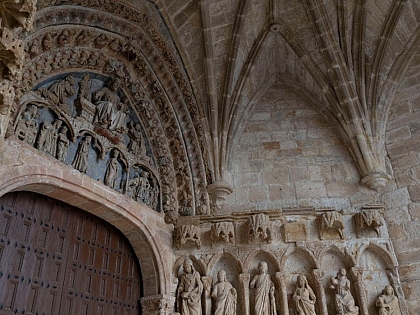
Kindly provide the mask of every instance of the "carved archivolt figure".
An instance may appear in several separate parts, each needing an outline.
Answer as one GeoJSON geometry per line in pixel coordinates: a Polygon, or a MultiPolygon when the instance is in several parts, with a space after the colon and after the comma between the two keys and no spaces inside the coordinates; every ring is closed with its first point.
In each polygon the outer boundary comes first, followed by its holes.
{"type": "Polygon", "coordinates": [[[111,152],[111,156],[107,163],[107,168],[105,174],[104,184],[112,188],[114,188],[115,187],[118,174],[118,160],[119,154],[118,150],[114,149],[111,152]]]}
{"type": "Polygon", "coordinates": [[[270,276],[267,272],[268,270],[268,266],[266,262],[262,261],[258,264],[259,274],[255,275],[250,283],[250,289],[255,288],[255,298],[254,315],[276,315],[275,299],[274,294],[275,288],[270,276]]]}
{"type": "Polygon", "coordinates": [[[86,173],[88,166],[89,148],[91,143],[92,137],[88,136],[81,140],[79,144],[74,161],[73,160],[72,166],[76,169],[83,173],[86,173]]]}
{"type": "Polygon", "coordinates": [[[398,296],[397,298],[394,294],[394,291],[391,285],[387,285],[382,292],[382,294],[377,298],[376,302],[376,306],[380,307],[379,308],[379,315],[402,315],[399,304],[398,296]]]}
{"type": "Polygon", "coordinates": [[[297,277],[297,284],[298,286],[295,291],[293,295],[293,299],[295,304],[296,311],[296,315],[316,315],[315,311],[315,307],[316,297],[313,291],[309,285],[306,276],[302,274],[297,277]]]}
{"type": "Polygon", "coordinates": [[[235,315],[236,313],[237,297],[237,293],[235,288],[227,281],[226,277],[226,273],[224,270],[220,270],[217,275],[218,281],[213,287],[212,293],[211,295],[215,302],[214,315],[235,315]]]}
{"type": "Polygon", "coordinates": [[[200,278],[200,274],[194,269],[193,264],[191,259],[187,258],[183,263],[183,267],[184,273],[182,274],[177,292],[178,310],[181,315],[201,315],[202,313],[201,297],[203,290],[203,284],[200,278]]]}
{"type": "Polygon", "coordinates": [[[337,274],[336,278],[331,277],[330,280],[331,285],[330,287],[335,290],[335,298],[336,310],[338,315],[359,315],[359,307],[355,306],[355,302],[350,290],[350,282],[346,275],[346,271],[343,267],[337,274]]]}
{"type": "Polygon", "coordinates": [[[60,161],[64,163],[67,156],[67,152],[69,145],[69,140],[67,136],[67,133],[68,129],[66,126],[62,126],[59,131],[59,133],[57,139],[57,151],[56,158],[60,161]]]}

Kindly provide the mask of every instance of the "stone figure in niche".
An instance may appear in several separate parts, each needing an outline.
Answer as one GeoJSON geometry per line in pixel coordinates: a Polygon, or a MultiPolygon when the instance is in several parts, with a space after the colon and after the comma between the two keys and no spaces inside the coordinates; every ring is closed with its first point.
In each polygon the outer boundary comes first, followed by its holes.
{"type": "Polygon", "coordinates": [[[76,92],[73,86],[75,82],[74,76],[69,75],[63,80],[57,81],[52,84],[49,88],[40,88],[39,91],[43,97],[49,100],[55,105],[59,107],[68,113],[69,109],[67,99],[72,97],[76,92]]]}
{"type": "Polygon", "coordinates": [[[21,115],[20,119],[17,124],[15,133],[19,139],[25,141],[31,145],[34,145],[37,133],[38,133],[38,123],[36,119],[39,117],[38,108],[35,104],[30,104],[21,115]]]}
{"type": "Polygon", "coordinates": [[[150,193],[150,207],[154,209],[157,207],[159,192],[159,188],[157,182],[157,181],[153,176],[152,179],[152,183],[150,193]]]}
{"type": "Polygon", "coordinates": [[[67,152],[69,145],[69,140],[67,134],[68,129],[66,126],[62,126],[59,131],[57,139],[57,149],[56,158],[60,161],[64,163],[67,156],[67,152]]]}
{"type": "Polygon", "coordinates": [[[181,277],[179,285],[177,290],[177,294],[178,312],[182,315],[201,315],[202,313],[201,297],[203,290],[203,284],[201,280],[200,275],[195,269],[191,259],[187,258],[183,263],[183,268],[184,272],[181,277]]]}
{"type": "Polygon", "coordinates": [[[79,171],[86,174],[88,167],[89,148],[91,143],[92,137],[90,136],[85,136],[87,137],[83,138],[79,144],[72,166],[79,171]]]}
{"type": "Polygon", "coordinates": [[[379,315],[402,315],[400,308],[399,303],[398,297],[394,295],[394,291],[391,285],[387,285],[383,290],[381,295],[377,298],[376,302],[376,306],[380,307],[379,308],[379,315]]]}
{"type": "Polygon", "coordinates": [[[293,295],[293,299],[295,304],[296,311],[296,315],[316,315],[315,311],[315,307],[316,297],[312,289],[309,285],[307,279],[305,275],[302,274],[297,277],[297,287],[293,295]]]}
{"type": "Polygon", "coordinates": [[[235,288],[227,281],[226,277],[226,273],[224,270],[220,270],[217,275],[218,281],[213,287],[211,295],[215,302],[214,315],[236,315],[237,297],[237,293],[235,288]]]}
{"type": "Polygon", "coordinates": [[[142,202],[146,204],[149,204],[150,185],[149,178],[149,173],[145,171],[143,171],[138,179],[138,181],[136,193],[136,200],[142,202]]]}
{"type": "Polygon", "coordinates": [[[45,51],[47,51],[53,48],[53,39],[51,33],[47,33],[44,37],[42,43],[42,45],[45,51]]]}
{"type": "Polygon", "coordinates": [[[254,311],[253,315],[275,315],[276,313],[275,298],[274,294],[275,288],[270,276],[267,272],[268,270],[268,266],[266,262],[262,261],[258,264],[259,274],[254,276],[250,283],[250,288],[255,290],[254,294],[255,296],[255,300],[254,311]]]}
{"type": "Polygon", "coordinates": [[[110,154],[110,158],[107,163],[107,168],[105,173],[104,184],[112,188],[115,188],[116,182],[118,175],[118,160],[119,154],[118,150],[114,149],[113,149],[110,154]]]}
{"type": "Polygon", "coordinates": [[[131,120],[128,124],[128,135],[130,139],[130,141],[128,145],[128,150],[135,155],[145,156],[146,154],[146,148],[144,144],[140,123],[138,123],[134,124],[131,120]]]}
{"type": "Polygon", "coordinates": [[[45,152],[55,157],[56,157],[57,141],[58,136],[58,132],[63,122],[59,119],[56,119],[52,124],[46,121],[42,122],[40,129],[36,142],[36,147],[40,150],[45,152]]]}
{"type": "Polygon", "coordinates": [[[111,122],[110,130],[114,130],[120,133],[124,133],[124,135],[127,131],[127,119],[129,112],[129,102],[128,98],[124,97],[122,100],[117,106],[113,116],[112,123],[111,122]]]}
{"type": "Polygon", "coordinates": [[[346,269],[342,268],[337,274],[336,278],[330,277],[330,286],[335,292],[335,300],[336,310],[338,315],[359,315],[359,308],[355,305],[355,301],[351,293],[350,288],[350,282],[346,275],[346,269]]]}

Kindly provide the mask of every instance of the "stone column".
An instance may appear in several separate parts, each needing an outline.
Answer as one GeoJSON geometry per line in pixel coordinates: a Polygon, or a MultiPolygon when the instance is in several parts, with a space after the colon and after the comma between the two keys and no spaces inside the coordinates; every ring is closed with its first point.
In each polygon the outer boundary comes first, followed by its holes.
{"type": "Polygon", "coordinates": [[[144,297],[141,299],[142,313],[144,315],[169,315],[174,313],[175,298],[171,296],[165,295],[157,295],[153,296],[144,297]]]}
{"type": "Polygon", "coordinates": [[[352,277],[355,281],[356,289],[358,297],[359,305],[359,310],[361,315],[369,315],[368,306],[368,304],[364,288],[363,279],[363,269],[361,268],[353,267],[350,269],[352,277]]]}
{"type": "Polygon", "coordinates": [[[250,274],[248,273],[242,273],[244,274],[239,274],[239,279],[241,284],[242,298],[242,310],[237,310],[238,314],[249,315],[250,313],[249,296],[249,292],[250,274]]]}
{"type": "Polygon", "coordinates": [[[204,306],[203,304],[204,315],[211,315],[211,291],[212,281],[212,277],[208,276],[202,276],[201,279],[203,283],[204,291],[204,306]]]}
{"type": "Polygon", "coordinates": [[[285,315],[289,315],[289,309],[288,305],[287,292],[286,283],[285,274],[281,272],[276,272],[276,276],[280,290],[280,302],[281,314],[285,315]]]}
{"type": "Polygon", "coordinates": [[[314,278],[316,294],[318,303],[320,310],[320,315],[328,315],[327,303],[325,291],[322,281],[323,275],[324,277],[324,273],[322,270],[318,269],[313,269],[312,273],[314,278]]]}

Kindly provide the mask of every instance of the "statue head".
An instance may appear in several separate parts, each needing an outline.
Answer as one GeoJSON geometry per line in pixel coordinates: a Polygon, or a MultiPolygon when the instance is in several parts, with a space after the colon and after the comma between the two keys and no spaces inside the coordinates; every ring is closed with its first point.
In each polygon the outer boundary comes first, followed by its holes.
{"type": "Polygon", "coordinates": [[[221,282],[225,282],[226,280],[226,272],[224,270],[220,270],[218,273],[217,278],[218,276],[218,281],[221,282]]]}
{"type": "Polygon", "coordinates": [[[267,273],[268,269],[268,266],[266,262],[265,261],[261,261],[258,266],[258,267],[260,274],[264,274],[267,273]]]}
{"type": "Polygon", "coordinates": [[[297,282],[299,287],[303,287],[307,284],[307,280],[305,275],[301,274],[300,274],[297,279],[297,282]]]}
{"type": "Polygon", "coordinates": [[[383,291],[383,294],[389,295],[393,295],[394,293],[394,291],[391,285],[387,285],[387,287],[386,285],[383,291]]]}
{"type": "Polygon", "coordinates": [[[192,260],[190,258],[186,258],[183,263],[183,268],[186,273],[193,273],[194,269],[192,260]]]}

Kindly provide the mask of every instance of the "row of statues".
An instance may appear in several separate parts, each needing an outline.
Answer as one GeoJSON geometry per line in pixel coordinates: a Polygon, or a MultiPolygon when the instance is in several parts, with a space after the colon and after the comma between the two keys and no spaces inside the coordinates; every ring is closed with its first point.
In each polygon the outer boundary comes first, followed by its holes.
{"type": "MultiPolygon", "coordinates": [[[[177,309],[180,315],[202,315],[202,295],[204,286],[199,272],[195,270],[191,258],[186,258],[183,263],[183,270],[177,291],[177,309]]],[[[250,282],[249,287],[254,290],[254,301],[251,315],[276,315],[277,311],[275,297],[275,286],[268,272],[268,266],[266,262],[262,261],[258,263],[258,274],[255,275],[250,282]]],[[[227,279],[225,270],[220,270],[217,274],[217,281],[212,288],[211,296],[214,301],[212,314],[217,315],[233,315],[237,314],[237,291],[227,279]]],[[[337,315],[359,315],[359,309],[356,305],[350,289],[350,281],[346,275],[346,269],[342,268],[338,272],[336,277],[330,277],[330,287],[334,292],[335,306],[337,315]]],[[[317,299],[304,274],[299,274],[296,283],[296,288],[293,294],[293,302],[296,315],[316,315],[316,310],[315,306],[317,299]]],[[[399,300],[394,294],[393,286],[387,285],[379,296],[376,301],[376,305],[379,309],[379,315],[401,315],[399,300]]]]}

